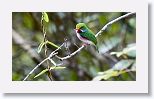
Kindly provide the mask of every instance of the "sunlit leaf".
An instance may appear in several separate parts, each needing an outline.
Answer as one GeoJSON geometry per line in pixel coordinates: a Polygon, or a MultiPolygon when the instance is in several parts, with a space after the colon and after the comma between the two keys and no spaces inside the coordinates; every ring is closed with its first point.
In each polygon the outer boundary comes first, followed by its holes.
{"type": "MultiPolygon", "coordinates": [[[[62,66],[58,67],[53,66],[49,68],[51,69],[49,70],[54,70],[52,69],[57,70],[63,69],[67,68],[62,66]]],[[[48,71],[48,69],[45,69],[43,70],[38,74],[33,78],[36,78],[42,75],[48,71]]]]}
{"type": "Polygon", "coordinates": [[[94,81],[99,81],[103,79],[103,76],[101,75],[99,75],[95,77],[91,80],[94,81]]]}
{"type": "Polygon", "coordinates": [[[45,43],[43,41],[39,46],[37,52],[40,53],[45,43]]]}
{"type": "Polygon", "coordinates": [[[42,42],[39,46],[37,52],[40,53],[44,45],[47,44],[51,45],[57,48],[58,48],[60,47],[55,44],[49,41],[45,41],[47,42],[42,42]]]}
{"type": "Polygon", "coordinates": [[[115,77],[127,72],[131,71],[129,70],[123,70],[119,71],[111,69],[107,70],[108,71],[98,73],[98,75],[97,76],[93,78],[93,82],[94,81],[107,80],[111,78],[111,77],[115,77]]]}
{"type": "Polygon", "coordinates": [[[63,66],[55,66],[57,67],[53,66],[49,68],[51,69],[50,70],[54,69],[58,70],[67,68],[63,66]]]}
{"type": "Polygon", "coordinates": [[[123,54],[125,53],[122,52],[112,52],[109,54],[113,55],[117,55],[115,56],[119,57],[123,54]]]}
{"type": "Polygon", "coordinates": [[[33,78],[36,78],[42,75],[48,71],[48,69],[46,69],[42,71],[33,78]]]}
{"type": "Polygon", "coordinates": [[[115,71],[111,69],[108,70],[104,72],[98,73],[98,76],[94,77],[93,80],[94,81],[106,80],[114,76],[118,76],[119,75],[118,71],[115,71]]]}
{"type": "Polygon", "coordinates": [[[43,18],[43,19],[45,22],[49,22],[48,14],[46,12],[42,12],[43,18]]]}
{"type": "Polygon", "coordinates": [[[124,48],[123,51],[123,53],[131,57],[136,57],[136,45],[133,46],[124,48]]]}
{"type": "Polygon", "coordinates": [[[46,41],[46,43],[51,45],[57,48],[59,48],[59,46],[49,41],[46,41]]]}

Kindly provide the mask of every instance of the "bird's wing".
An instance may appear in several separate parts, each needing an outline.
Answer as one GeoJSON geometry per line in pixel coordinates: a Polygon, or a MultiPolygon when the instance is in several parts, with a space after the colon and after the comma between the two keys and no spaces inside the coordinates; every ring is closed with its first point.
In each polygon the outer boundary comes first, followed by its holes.
{"type": "Polygon", "coordinates": [[[97,44],[97,40],[95,36],[91,33],[80,33],[80,36],[86,39],[91,41],[96,45],[97,44]]]}

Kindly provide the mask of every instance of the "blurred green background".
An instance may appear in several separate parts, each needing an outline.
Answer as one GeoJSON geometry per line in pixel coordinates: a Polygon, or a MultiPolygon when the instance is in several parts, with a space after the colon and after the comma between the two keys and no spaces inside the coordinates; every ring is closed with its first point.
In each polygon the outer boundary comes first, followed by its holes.
{"type": "MultiPolygon", "coordinates": [[[[88,46],[81,51],[77,54],[69,59],[62,61],[55,58],[54,59],[57,63],[61,63],[67,68],[56,70],[51,70],[52,77],[56,81],[88,81],[92,80],[97,77],[99,72],[107,71],[112,68],[115,64],[124,59],[130,59],[136,61],[136,53],[134,57],[127,55],[123,55],[119,57],[109,54],[112,52],[119,52],[128,46],[128,44],[134,45],[136,41],[136,16],[135,15],[128,17],[117,22],[109,26],[102,34],[97,37],[98,42],[99,54],[93,46],[88,46]]],[[[23,80],[26,75],[39,63],[45,58],[44,52],[42,49],[41,53],[37,53],[37,49],[39,45],[43,40],[43,36],[41,24],[41,20],[42,12],[13,12],[12,15],[12,81],[19,81],[23,80]]],[[[47,12],[50,21],[46,24],[47,34],[47,39],[53,43],[59,46],[63,43],[66,38],[67,42],[66,44],[69,50],[64,47],[60,50],[58,55],[62,57],[67,55],[73,52],[79,48],[76,46],[81,46],[82,42],[78,39],[74,30],[77,23],[82,22],[86,23],[87,26],[96,34],[105,24],[114,19],[127,13],[128,12],[69,12],[47,12]]],[[[129,81],[136,80],[136,75],[135,71],[129,71],[131,72],[124,73],[117,76],[110,77],[110,78],[106,80],[120,81],[129,81]]],[[[33,77],[46,68],[48,67],[44,64],[38,68],[27,80],[40,81],[49,81],[47,74],[42,75],[36,78],[33,77]]],[[[57,48],[48,45],[48,54],[57,48]]],[[[49,65],[53,66],[52,64],[49,65]]]]}

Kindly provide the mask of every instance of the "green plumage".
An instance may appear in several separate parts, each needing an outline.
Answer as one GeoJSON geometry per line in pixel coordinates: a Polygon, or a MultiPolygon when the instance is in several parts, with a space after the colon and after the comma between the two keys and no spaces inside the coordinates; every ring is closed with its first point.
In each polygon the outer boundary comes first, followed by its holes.
{"type": "Polygon", "coordinates": [[[93,42],[95,46],[96,44],[97,46],[97,40],[95,36],[88,30],[88,31],[84,33],[80,33],[80,36],[84,38],[93,42]]]}

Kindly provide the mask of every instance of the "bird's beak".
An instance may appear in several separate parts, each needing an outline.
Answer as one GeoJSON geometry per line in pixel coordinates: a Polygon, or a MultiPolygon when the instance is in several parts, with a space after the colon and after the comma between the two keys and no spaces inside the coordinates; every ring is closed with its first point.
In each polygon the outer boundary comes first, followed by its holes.
{"type": "Polygon", "coordinates": [[[75,33],[76,32],[80,29],[74,29],[75,33]]]}

